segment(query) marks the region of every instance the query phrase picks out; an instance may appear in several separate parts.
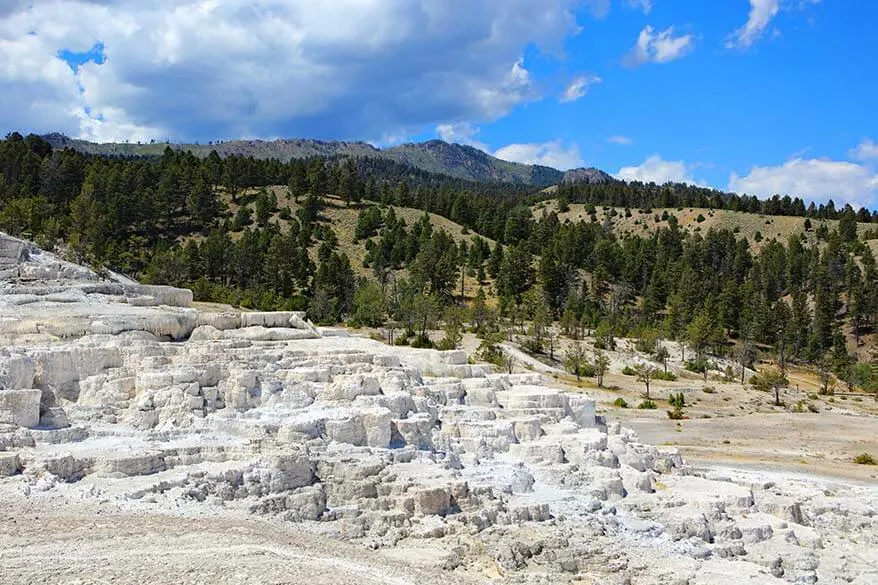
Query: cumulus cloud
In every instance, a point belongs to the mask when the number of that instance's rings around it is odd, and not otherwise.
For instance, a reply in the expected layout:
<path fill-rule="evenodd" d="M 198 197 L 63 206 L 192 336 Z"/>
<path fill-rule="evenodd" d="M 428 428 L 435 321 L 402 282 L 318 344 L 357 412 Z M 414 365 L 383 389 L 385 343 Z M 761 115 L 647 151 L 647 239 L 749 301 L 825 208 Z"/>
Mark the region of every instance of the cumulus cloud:
<path fill-rule="evenodd" d="M 460 122 L 462 123 L 444 124 L 437 125 L 436 130 L 436 134 L 445 142 L 462 144 L 474 147 L 485 152 L 489 152 L 489 147 L 475 138 L 480 129 L 470 122 Z"/>
<path fill-rule="evenodd" d="M 57 0 L 41 2 L 0 2 L 0 92 L 4 97 L 0 126 L 42 132 L 56 130 L 95 139 L 205 139 L 250 136 L 267 137 L 299 135 L 320 137 L 378 139 L 386 135 L 398 135 L 446 120 L 494 120 L 538 96 L 537 86 L 521 56 L 531 44 L 550 52 L 560 50 L 566 37 L 579 32 L 573 12 L 578 0 L 550 0 L 540 3 L 538 18 L 529 0 L 335 0 L 331 2 L 256 0 Z M 59 51 L 86 52 L 98 43 L 104 44 L 104 63 L 87 63 L 74 70 L 59 56 Z"/>
<path fill-rule="evenodd" d="M 627 136 L 621 135 L 615 135 L 607 138 L 608 142 L 620 145 L 629 145 L 633 144 L 633 140 Z"/>
<path fill-rule="evenodd" d="M 765 197 L 777 194 L 786 194 L 814 200 L 825 200 L 829 198 L 859 206 L 870 202 L 878 192 L 878 176 L 872 168 L 852 162 L 823 159 L 810 159 L 794 158 L 779 166 L 754 167 L 746 176 L 731 175 L 728 188 L 730 191 Z"/>
<path fill-rule="evenodd" d="M 852 149 L 850 153 L 853 158 L 863 161 L 878 159 L 878 145 L 870 139 L 864 139 L 858 146 Z"/>
<path fill-rule="evenodd" d="M 779 0 L 750 0 L 750 10 L 747 22 L 741 27 L 734 31 L 726 43 L 726 48 L 745 48 L 750 46 L 760 39 L 764 34 L 770 22 L 778 13 L 780 9 Z"/>
<path fill-rule="evenodd" d="M 590 86 L 601 83 L 603 79 L 594 75 L 582 75 L 574 78 L 567 87 L 560 97 L 560 102 L 574 102 L 587 94 Z"/>
<path fill-rule="evenodd" d="M 494 152 L 494 156 L 503 160 L 528 164 L 533 164 L 547 166 L 562 170 L 580 167 L 584 165 L 578 145 L 572 143 L 566 145 L 560 140 L 542 143 L 511 144 L 503 147 Z"/>
<path fill-rule="evenodd" d="M 623 59 L 623 64 L 630 67 L 635 67 L 647 63 L 667 63 L 683 57 L 690 53 L 694 48 L 695 37 L 691 34 L 674 36 L 674 27 L 670 27 L 658 33 L 648 24 L 639 34 L 636 44 Z"/>
<path fill-rule="evenodd" d="M 618 178 L 627 181 L 653 182 L 657 184 L 663 184 L 669 182 L 679 183 L 700 184 L 700 182 L 695 180 L 691 173 L 693 165 L 689 165 L 683 161 L 666 161 L 656 154 L 647 158 L 641 165 L 635 166 L 622 167 L 615 176 Z"/>

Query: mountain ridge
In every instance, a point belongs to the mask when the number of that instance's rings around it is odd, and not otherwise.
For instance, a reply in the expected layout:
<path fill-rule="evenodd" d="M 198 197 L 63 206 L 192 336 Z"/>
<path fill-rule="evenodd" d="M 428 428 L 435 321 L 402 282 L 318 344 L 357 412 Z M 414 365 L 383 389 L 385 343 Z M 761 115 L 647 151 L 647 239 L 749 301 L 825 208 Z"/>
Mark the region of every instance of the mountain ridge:
<path fill-rule="evenodd" d="M 205 157 L 215 150 L 220 157 L 236 156 L 251 156 L 258 159 L 276 159 L 284 161 L 294 158 L 346 156 L 380 158 L 400 162 L 421 170 L 467 180 L 497 182 L 543 187 L 560 183 L 565 177 L 565 172 L 547 166 L 524 164 L 500 159 L 471 146 L 445 142 L 437 139 L 419 143 L 408 143 L 388 148 L 381 149 L 365 142 L 331 141 L 297 138 L 269 140 L 237 140 L 214 142 L 206 144 L 157 142 L 145 143 L 97 143 L 68 137 L 58 132 L 42 136 L 55 149 L 69 148 L 87 154 L 104 156 L 140 157 L 161 156 L 167 146 L 178 151 L 190 151 L 197 156 Z"/>

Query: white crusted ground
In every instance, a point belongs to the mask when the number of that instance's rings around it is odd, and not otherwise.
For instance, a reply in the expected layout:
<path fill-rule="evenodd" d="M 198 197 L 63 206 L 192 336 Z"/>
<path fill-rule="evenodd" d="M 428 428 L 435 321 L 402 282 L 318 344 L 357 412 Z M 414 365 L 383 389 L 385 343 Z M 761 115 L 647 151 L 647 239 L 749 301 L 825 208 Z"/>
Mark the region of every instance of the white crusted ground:
<path fill-rule="evenodd" d="M 849 583 L 864 585 L 878 582 L 878 489 L 730 470 L 698 472 L 685 466 L 676 452 L 641 444 L 633 433 L 595 418 L 593 400 L 552 387 L 538 374 L 493 374 L 488 366 L 468 364 L 464 353 L 398 348 L 356 337 L 323 336 L 297 313 L 203 313 L 189 307 L 189 292 L 104 282 L 95 275 L 87 283 L 64 267 L 36 281 L 9 275 L 0 304 L 0 334 L 16 342 L 0 351 L 0 578 L 2 583 L 267 583 L 485 583 Z M 18 256 L 16 275 L 28 260 Z"/>

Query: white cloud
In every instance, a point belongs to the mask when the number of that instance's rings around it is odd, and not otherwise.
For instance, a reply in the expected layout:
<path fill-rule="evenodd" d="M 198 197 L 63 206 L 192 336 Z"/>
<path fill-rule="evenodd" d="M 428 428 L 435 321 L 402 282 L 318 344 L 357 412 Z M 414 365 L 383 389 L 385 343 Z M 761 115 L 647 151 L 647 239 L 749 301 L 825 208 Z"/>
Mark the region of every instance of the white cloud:
<path fill-rule="evenodd" d="M 528 164 L 534 164 L 547 166 L 562 170 L 580 167 L 584 165 L 578 145 L 572 143 L 565 145 L 561 140 L 549 141 L 551 142 L 541 143 L 511 144 L 503 147 L 494 152 L 494 156 L 503 160 Z"/>
<path fill-rule="evenodd" d="M 627 136 L 621 135 L 615 135 L 607 138 L 608 142 L 620 145 L 629 145 L 633 144 L 633 140 Z"/>
<path fill-rule="evenodd" d="M 648 157 L 641 165 L 624 167 L 620 169 L 616 175 L 617 178 L 627 181 L 653 182 L 657 184 L 663 184 L 668 182 L 696 184 L 702 184 L 691 176 L 691 171 L 694 166 L 681 161 L 665 161 L 657 154 Z"/>
<path fill-rule="evenodd" d="M 750 0 L 750 10 L 747 22 L 741 27 L 732 33 L 726 44 L 726 48 L 745 48 L 750 46 L 762 37 L 771 20 L 776 16 L 780 9 L 779 0 Z"/>
<path fill-rule="evenodd" d="M 874 159 L 878 159 L 878 145 L 870 139 L 864 139 L 858 146 L 850 151 L 852 157 L 858 160 L 865 161 Z"/>
<path fill-rule="evenodd" d="M 860 205 L 870 202 L 878 191 L 878 176 L 872 168 L 852 162 L 823 159 L 810 159 L 794 158 L 779 166 L 754 167 L 746 176 L 741 177 L 733 173 L 730 178 L 728 189 L 734 192 L 765 197 L 777 194 L 786 194 L 814 200 L 824 200 L 831 198 L 838 202 Z"/>
<path fill-rule="evenodd" d="M 603 79 L 594 75 L 582 75 L 574 78 L 562 94 L 560 98 L 560 102 L 571 102 L 579 99 L 587 94 L 590 86 L 601 83 Z"/>
<path fill-rule="evenodd" d="M 695 37 L 691 33 L 674 37 L 674 27 L 670 27 L 660 32 L 655 32 L 652 26 L 648 25 L 640 32 L 636 44 L 623 59 L 623 63 L 628 66 L 637 66 L 647 63 L 667 63 L 683 57 L 690 53 L 694 48 Z"/>
<path fill-rule="evenodd" d="M 605 18 L 609 14 L 610 8 L 610 0 L 585 0 L 585 4 L 593 16 L 599 19 Z"/>
<path fill-rule="evenodd" d="M 626 0 L 629 7 L 641 10 L 645 14 L 649 14 L 652 8 L 652 0 Z"/>
<path fill-rule="evenodd" d="M 311 0 L 57 0 L 42 2 L 0 1 L 0 127 L 42 132 L 54 130 L 99 139 L 167 138 L 201 140 L 247 136 L 301 136 L 373 139 L 412 132 L 441 121 L 468 120 L 490 121 L 505 115 L 517 105 L 539 98 L 536 84 L 521 57 L 531 44 L 550 52 L 560 50 L 565 39 L 579 31 L 573 13 L 579 0 L 545 0 L 536 19 L 531 0 L 336 0 L 322 3 Z M 74 71 L 57 55 L 60 50 L 86 51 L 102 41 L 106 58 L 103 64 L 88 63 Z"/>
<path fill-rule="evenodd" d="M 483 151 L 489 152 L 489 148 L 483 143 L 474 138 L 481 130 L 470 122 L 461 122 L 463 123 L 445 124 L 437 125 L 436 132 L 440 139 L 446 142 L 468 145 Z"/>

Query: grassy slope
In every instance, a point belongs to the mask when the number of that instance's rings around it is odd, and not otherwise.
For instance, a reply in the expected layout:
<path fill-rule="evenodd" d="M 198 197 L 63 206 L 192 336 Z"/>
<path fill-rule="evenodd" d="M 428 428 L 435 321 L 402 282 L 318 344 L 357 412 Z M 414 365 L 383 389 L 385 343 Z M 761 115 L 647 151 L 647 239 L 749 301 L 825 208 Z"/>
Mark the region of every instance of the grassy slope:
<path fill-rule="evenodd" d="M 624 217 L 624 208 L 616 208 L 617 216 L 612 219 L 616 233 L 622 236 L 629 234 L 633 235 L 646 236 L 662 226 L 668 226 L 666 221 L 656 221 L 655 216 L 661 217 L 664 211 L 677 217 L 680 227 L 685 230 L 706 232 L 711 228 L 737 230 L 739 235 L 747 238 L 753 248 L 758 250 L 763 244 L 773 238 L 785 243 L 789 235 L 805 233 L 809 244 L 814 244 L 817 240 L 814 230 L 819 223 L 813 220 L 812 229 L 806 232 L 804 226 L 805 217 L 770 216 L 725 210 L 713 210 L 694 208 L 683 208 L 681 212 L 676 208 L 655 208 L 648 214 L 642 214 L 638 209 L 631 209 L 632 216 L 628 218 Z M 570 204 L 570 211 L 558 214 L 562 222 L 568 219 L 572 222 L 590 221 L 583 204 Z M 534 206 L 534 216 L 538 218 L 544 210 L 549 211 L 557 210 L 557 200 L 549 200 Z M 607 214 L 603 207 L 599 207 L 597 217 L 599 222 L 603 222 Z M 862 223 L 857 226 L 861 232 L 874 226 Z M 831 220 L 826 222 L 831 230 L 837 225 L 837 221 Z M 757 231 L 763 236 L 762 244 L 756 242 Z M 697 221 L 699 215 L 703 216 L 704 222 Z"/>
<path fill-rule="evenodd" d="M 369 205 L 369 202 L 349 207 L 339 198 L 330 196 L 324 199 L 326 205 L 320 216 L 331 226 L 339 241 L 339 251 L 348 256 L 356 273 L 363 276 L 372 276 L 370 269 L 364 267 L 363 263 L 366 256 L 365 240 L 356 242 L 354 237 L 358 215 L 364 205 Z M 444 217 L 434 214 L 429 214 L 430 220 L 435 229 L 444 229 L 457 243 L 465 239 L 470 245 L 478 234 L 471 232 L 467 234 L 462 226 Z M 301 206 L 287 197 L 287 188 L 278 186 L 271 188 L 277 197 L 279 208 L 289 207 L 294 217 Z M 407 225 L 411 226 L 420 219 L 424 212 L 417 209 L 393 206 L 397 217 L 404 219 Z M 472 298 L 477 293 L 478 285 L 475 278 L 468 276 L 465 280 L 465 292 L 467 297 Z M 239 206 L 232 202 L 228 194 L 221 197 L 228 207 L 233 218 Z M 286 223 L 275 213 L 270 220 L 286 228 Z M 316 264 L 318 245 L 314 245 L 309 252 Z M 496 243 L 492 239 L 482 237 L 493 247 Z M 254 193 L 258 190 L 248 190 L 241 198 Z M 490 278 L 484 292 L 490 294 Z M 255 206 L 251 203 L 250 207 L 255 218 Z M 459 293 L 459 280 L 454 292 Z M 233 233 L 233 238 L 240 235 Z"/>

